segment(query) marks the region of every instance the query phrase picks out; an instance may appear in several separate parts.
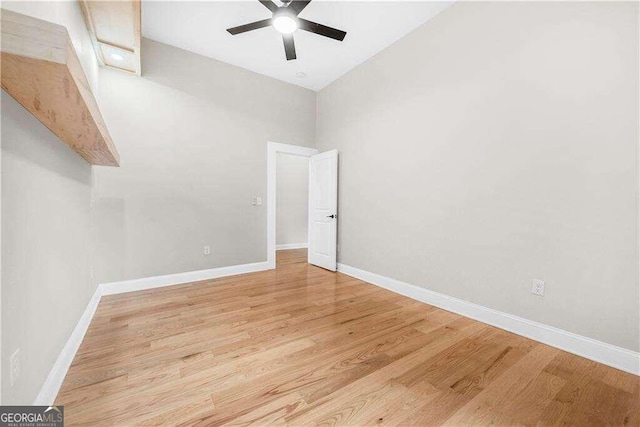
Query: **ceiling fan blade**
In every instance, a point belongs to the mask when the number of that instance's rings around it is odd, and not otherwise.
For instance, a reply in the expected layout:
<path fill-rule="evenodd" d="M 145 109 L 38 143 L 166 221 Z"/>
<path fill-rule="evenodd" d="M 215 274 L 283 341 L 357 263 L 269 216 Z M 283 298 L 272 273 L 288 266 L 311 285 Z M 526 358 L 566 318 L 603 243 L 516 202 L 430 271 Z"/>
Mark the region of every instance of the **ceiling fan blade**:
<path fill-rule="evenodd" d="M 344 31 L 340 30 L 317 23 L 303 19 L 304 18 L 298 18 L 299 24 L 300 29 L 334 39 L 339 41 L 343 41 L 347 33 Z"/>
<path fill-rule="evenodd" d="M 293 0 L 289 3 L 288 8 L 292 9 L 295 13 L 297 15 L 312 1 L 310 0 Z"/>
<path fill-rule="evenodd" d="M 266 27 L 271 25 L 271 19 L 265 19 L 263 20 L 254 22 L 227 29 L 230 34 L 234 35 L 254 30 Z"/>
<path fill-rule="evenodd" d="M 275 12 L 278 8 L 278 6 L 271 0 L 259 0 L 259 2 L 272 12 Z"/>
<path fill-rule="evenodd" d="M 294 41 L 293 34 L 282 34 L 283 40 L 286 57 L 287 60 L 294 60 L 297 58 L 295 49 L 295 45 Z"/>

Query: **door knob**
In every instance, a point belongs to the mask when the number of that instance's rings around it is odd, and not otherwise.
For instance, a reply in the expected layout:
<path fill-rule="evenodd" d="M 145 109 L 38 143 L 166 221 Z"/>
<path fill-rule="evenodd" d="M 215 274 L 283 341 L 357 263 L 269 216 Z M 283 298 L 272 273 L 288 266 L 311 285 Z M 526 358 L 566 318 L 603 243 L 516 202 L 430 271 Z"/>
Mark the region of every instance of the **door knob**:
<path fill-rule="evenodd" d="M 328 216 L 326 217 L 328 218 L 337 218 L 337 215 L 330 215 Z"/>

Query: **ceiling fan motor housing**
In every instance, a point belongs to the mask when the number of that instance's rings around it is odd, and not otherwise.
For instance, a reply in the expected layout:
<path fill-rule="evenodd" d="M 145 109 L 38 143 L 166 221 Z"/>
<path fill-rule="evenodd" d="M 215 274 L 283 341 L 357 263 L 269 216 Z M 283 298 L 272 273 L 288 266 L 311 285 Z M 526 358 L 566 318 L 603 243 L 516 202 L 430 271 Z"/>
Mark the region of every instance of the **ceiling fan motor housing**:
<path fill-rule="evenodd" d="M 285 6 L 279 8 L 273 12 L 273 19 L 275 19 L 279 17 L 285 17 L 290 18 L 297 21 L 297 14 L 292 10 Z"/>

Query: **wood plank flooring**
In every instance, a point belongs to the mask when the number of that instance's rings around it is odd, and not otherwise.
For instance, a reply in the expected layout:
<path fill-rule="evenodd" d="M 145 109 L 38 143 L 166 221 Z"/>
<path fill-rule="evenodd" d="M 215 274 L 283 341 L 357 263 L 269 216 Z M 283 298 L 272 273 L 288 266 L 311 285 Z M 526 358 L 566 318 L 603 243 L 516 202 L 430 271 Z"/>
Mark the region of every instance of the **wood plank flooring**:
<path fill-rule="evenodd" d="M 431 426 L 440 425 L 640 425 L 640 378 L 429 305 L 423 304 L 339 273 L 334 273 L 306 264 L 306 250 L 278 251 L 276 270 L 189 284 L 104 297 L 61 388 L 56 403 L 64 405 L 67 424 L 164 425 L 381 425 Z"/>

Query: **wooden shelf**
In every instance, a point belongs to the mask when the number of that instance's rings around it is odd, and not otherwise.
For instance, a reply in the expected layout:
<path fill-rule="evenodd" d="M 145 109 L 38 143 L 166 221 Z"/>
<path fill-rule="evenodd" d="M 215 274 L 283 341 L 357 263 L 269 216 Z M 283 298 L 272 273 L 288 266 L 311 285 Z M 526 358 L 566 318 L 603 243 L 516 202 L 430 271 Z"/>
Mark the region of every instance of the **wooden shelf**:
<path fill-rule="evenodd" d="M 119 166 L 119 156 L 102 117 L 65 27 L 3 9 L 1 9 L 1 87 L 14 98 L 64 142 L 76 151 L 90 164 L 108 166 Z"/>

